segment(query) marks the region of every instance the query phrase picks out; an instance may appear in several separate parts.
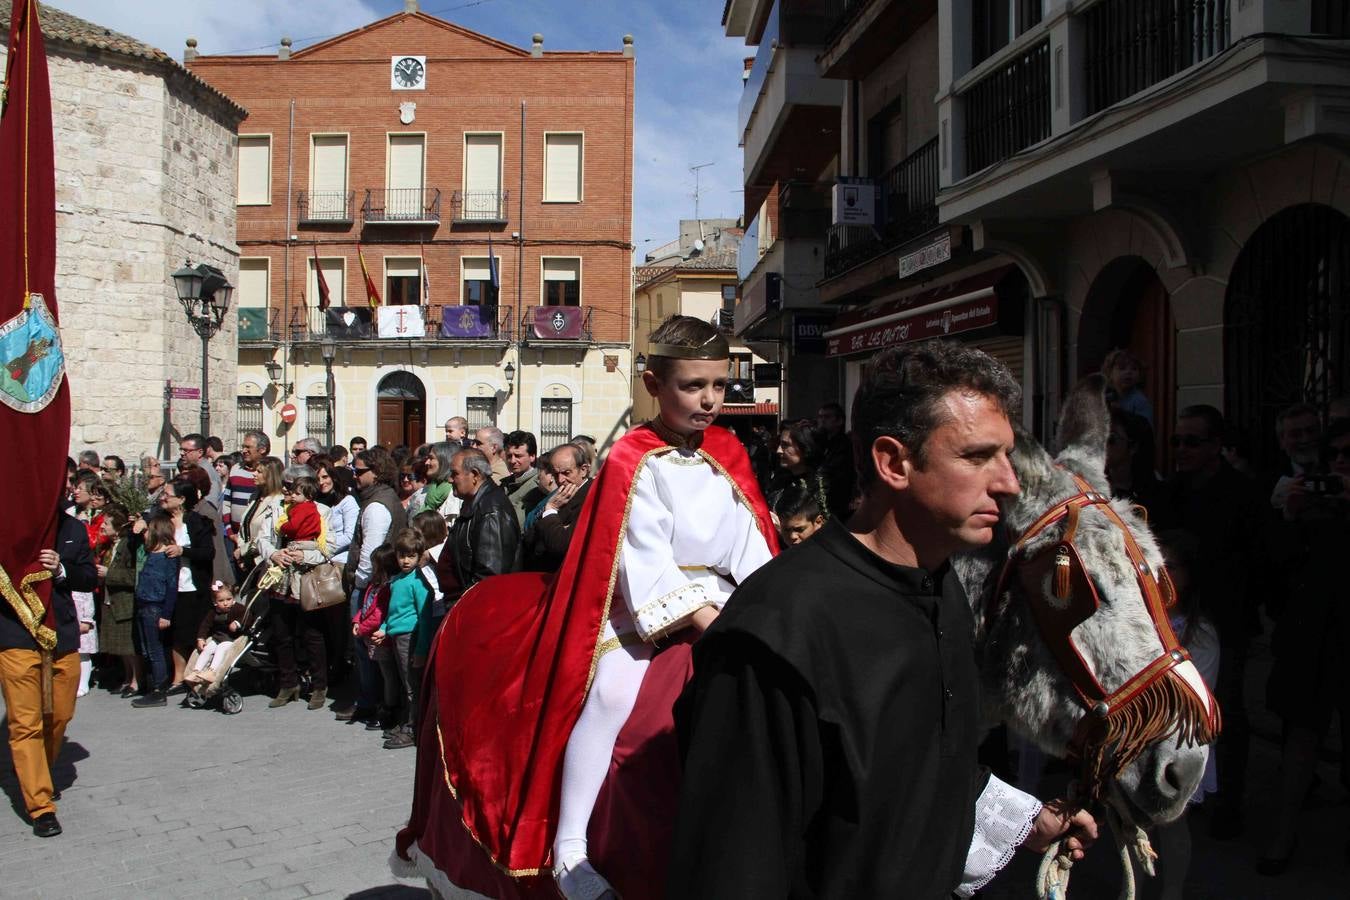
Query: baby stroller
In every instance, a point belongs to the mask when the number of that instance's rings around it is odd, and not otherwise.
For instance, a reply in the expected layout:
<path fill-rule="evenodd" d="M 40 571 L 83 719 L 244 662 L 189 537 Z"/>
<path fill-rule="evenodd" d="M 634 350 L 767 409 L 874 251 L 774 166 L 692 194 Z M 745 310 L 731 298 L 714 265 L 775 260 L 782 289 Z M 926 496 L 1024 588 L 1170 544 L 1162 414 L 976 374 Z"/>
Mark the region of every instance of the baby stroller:
<path fill-rule="evenodd" d="M 189 707 L 199 709 L 217 703 L 222 712 L 231 716 L 243 710 L 242 682 L 270 680 L 274 667 L 271 655 L 267 650 L 270 631 L 270 598 L 267 591 L 258 586 L 265 566 L 257 566 L 250 572 L 239 589 L 238 596 L 246 609 L 239 636 L 232 643 L 223 665 L 206 681 L 198 685 L 186 695 L 186 702 Z M 187 670 L 193 671 L 199 655 L 195 650 L 188 661 Z"/>

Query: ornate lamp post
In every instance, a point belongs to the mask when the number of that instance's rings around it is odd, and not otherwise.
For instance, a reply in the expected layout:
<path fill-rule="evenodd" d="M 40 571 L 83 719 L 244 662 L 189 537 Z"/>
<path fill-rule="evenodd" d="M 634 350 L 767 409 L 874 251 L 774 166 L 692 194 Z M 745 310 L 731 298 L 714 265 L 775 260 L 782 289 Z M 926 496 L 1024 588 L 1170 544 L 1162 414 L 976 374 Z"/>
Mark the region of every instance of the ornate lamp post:
<path fill-rule="evenodd" d="M 173 273 L 177 294 L 190 324 L 202 340 L 202 379 L 200 404 L 200 430 L 203 435 L 210 435 L 209 379 L 208 374 L 209 352 L 209 339 L 221 328 L 234 289 L 219 269 L 204 263 L 193 266 L 186 260 L 184 267 Z"/>
<path fill-rule="evenodd" d="M 328 402 L 328 425 L 326 439 L 327 445 L 331 447 L 334 443 L 335 433 L 335 383 L 333 371 L 333 363 L 337 352 L 336 342 L 330 337 L 325 337 L 320 348 L 326 371 L 326 391 Z"/>

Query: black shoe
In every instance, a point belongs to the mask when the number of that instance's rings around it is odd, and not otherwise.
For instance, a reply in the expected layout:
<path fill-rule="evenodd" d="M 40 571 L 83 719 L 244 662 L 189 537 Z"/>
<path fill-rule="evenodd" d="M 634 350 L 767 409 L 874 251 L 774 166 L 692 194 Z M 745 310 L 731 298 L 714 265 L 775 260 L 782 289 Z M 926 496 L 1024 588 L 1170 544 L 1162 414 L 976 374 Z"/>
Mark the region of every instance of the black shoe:
<path fill-rule="evenodd" d="M 400 749 L 414 746 L 415 741 L 411 731 L 403 730 L 399 730 L 387 739 L 383 745 L 384 749 Z"/>
<path fill-rule="evenodd" d="M 167 701 L 165 692 L 161 691 L 154 691 L 131 701 L 130 706 L 136 708 L 167 707 Z"/>
<path fill-rule="evenodd" d="M 357 712 L 357 708 L 354 704 L 335 707 L 334 710 L 336 720 L 341 721 L 352 721 L 355 717 Z"/>
<path fill-rule="evenodd" d="M 120 689 L 120 697 L 124 699 L 134 696 L 138 693 L 138 689 L 127 685 Z"/>
<path fill-rule="evenodd" d="M 189 690 L 189 685 L 185 682 L 179 682 L 169 687 L 170 688 L 165 692 L 167 696 L 173 696 L 186 694 Z"/>
<path fill-rule="evenodd" d="M 33 832 L 36 836 L 44 838 L 56 836 L 62 834 L 62 829 L 54 812 L 49 812 L 41 815 L 36 818 L 33 823 Z"/>
<path fill-rule="evenodd" d="M 370 719 L 365 722 L 365 730 L 370 731 L 383 731 L 382 727 L 378 721 L 374 719 Z"/>

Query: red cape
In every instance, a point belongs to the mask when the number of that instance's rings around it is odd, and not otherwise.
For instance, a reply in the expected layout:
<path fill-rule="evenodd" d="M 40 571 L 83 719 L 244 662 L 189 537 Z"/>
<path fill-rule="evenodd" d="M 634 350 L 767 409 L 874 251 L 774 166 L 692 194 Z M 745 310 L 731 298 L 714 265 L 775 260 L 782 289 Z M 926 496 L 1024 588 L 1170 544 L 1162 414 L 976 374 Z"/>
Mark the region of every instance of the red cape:
<path fill-rule="evenodd" d="M 550 855 L 559 804 L 563 753 L 591 682 L 603 627 L 615 598 L 619 551 L 625 532 L 632 486 L 640 470 L 653 456 L 674 451 L 650 427 L 640 426 L 614 445 L 583 507 L 568 553 L 557 576 L 523 573 L 487 579 L 468 591 L 446 618 L 437 637 L 424 681 L 414 804 L 409 824 L 397 837 L 396 855 L 407 860 L 412 842 L 452 883 L 492 896 L 554 896 Z M 656 791 L 674 799 L 678 771 L 670 709 L 689 673 L 687 645 L 675 644 L 653 660 L 633 714 L 618 742 L 611 771 L 631 756 L 658 770 Z M 772 552 L 778 545 L 768 510 L 739 439 L 725 429 L 710 426 L 698 451 L 731 480 L 739 498 L 754 511 Z M 593 841 L 598 821 L 618 825 L 626 803 L 608 783 L 591 818 Z M 625 836 L 628 863 L 647 873 L 662 860 L 636 857 L 632 831 Z M 648 820 L 662 819 L 662 806 L 636 804 Z M 594 845 L 592 856 L 603 873 L 607 852 Z M 630 787 L 640 793 L 653 789 L 634 778 Z M 665 804 L 665 819 L 673 818 L 673 805 Z M 641 847 L 660 846 L 661 841 L 642 841 Z"/>

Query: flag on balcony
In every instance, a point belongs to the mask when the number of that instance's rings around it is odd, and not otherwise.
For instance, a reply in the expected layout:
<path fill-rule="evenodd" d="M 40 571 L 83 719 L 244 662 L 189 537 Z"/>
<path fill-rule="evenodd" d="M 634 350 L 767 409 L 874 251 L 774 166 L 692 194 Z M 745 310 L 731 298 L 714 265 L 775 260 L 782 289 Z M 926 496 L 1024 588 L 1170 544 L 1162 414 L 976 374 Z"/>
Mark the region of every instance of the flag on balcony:
<path fill-rule="evenodd" d="M 330 291 L 321 267 L 317 251 L 317 243 L 315 243 L 313 260 L 316 278 L 318 297 L 318 309 L 322 311 L 329 309 L 330 305 Z"/>
<path fill-rule="evenodd" d="M 422 314 L 422 307 L 415 305 L 394 305 L 379 307 L 377 315 L 377 333 L 380 338 L 420 338 L 425 336 L 425 325 Z"/>
<path fill-rule="evenodd" d="M 498 260 L 493 251 L 491 233 L 488 237 L 489 264 L 490 284 L 491 288 L 489 300 L 489 305 L 496 305 L 498 301 L 500 284 Z"/>
<path fill-rule="evenodd" d="M 489 338 L 495 335 L 497 308 L 489 306 L 468 305 L 454 306 L 447 305 L 442 307 L 441 333 L 443 337 L 458 338 Z"/>
<path fill-rule="evenodd" d="M 380 296 L 375 284 L 370 275 L 362 252 L 360 243 L 358 241 L 357 245 L 359 262 L 362 269 L 367 294 L 368 304 L 371 308 L 379 308 L 382 304 Z"/>
<path fill-rule="evenodd" d="M 48 67 L 36 0 L 14 0 L 11 6 L 4 105 L 0 110 L 0 324 L 0 428 L 6 436 L 4 489 L 10 513 L 0 517 L 0 594 L 38 647 L 50 652 L 56 645 L 54 611 L 51 604 L 52 576 L 38 561 L 40 551 L 57 546 L 58 504 L 63 492 L 70 431 L 70 392 L 66 381 L 54 283 L 56 254 L 54 152 Z"/>
<path fill-rule="evenodd" d="M 429 273 L 428 273 L 425 261 L 424 248 L 419 242 L 419 253 L 421 265 L 422 301 L 423 305 L 429 305 L 430 301 Z"/>

